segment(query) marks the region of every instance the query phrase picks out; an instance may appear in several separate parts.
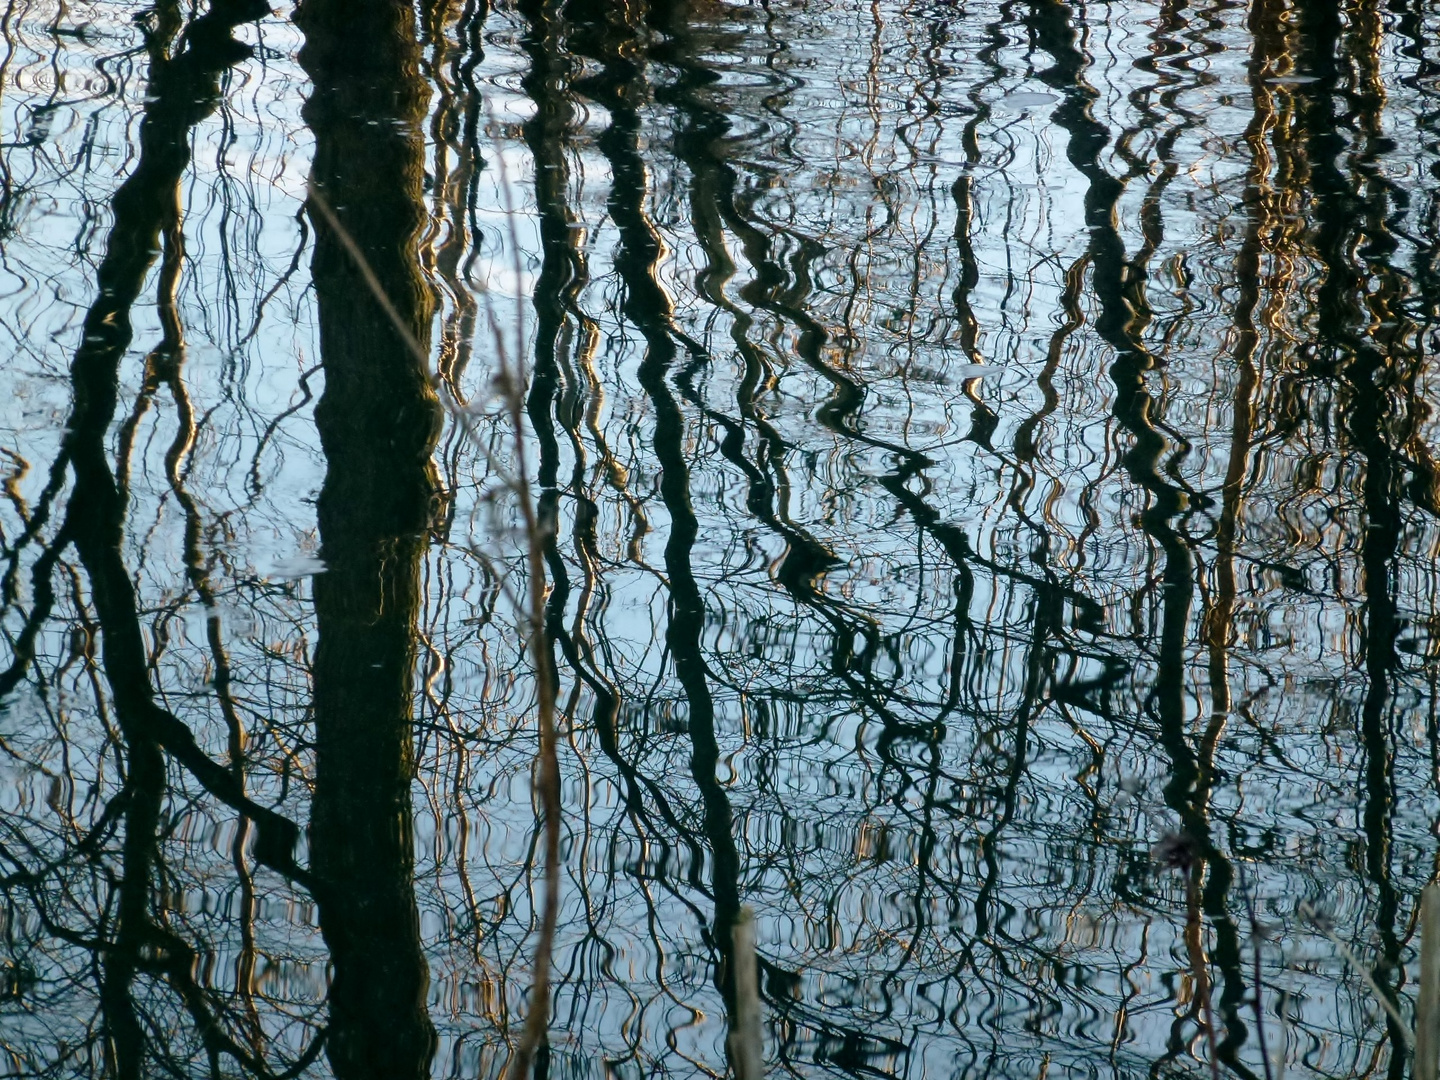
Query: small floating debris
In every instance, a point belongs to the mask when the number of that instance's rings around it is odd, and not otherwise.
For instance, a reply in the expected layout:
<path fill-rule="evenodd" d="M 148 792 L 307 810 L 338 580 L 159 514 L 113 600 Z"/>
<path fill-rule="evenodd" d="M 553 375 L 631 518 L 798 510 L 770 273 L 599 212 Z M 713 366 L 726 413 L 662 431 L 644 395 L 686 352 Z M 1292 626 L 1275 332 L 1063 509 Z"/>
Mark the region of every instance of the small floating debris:
<path fill-rule="evenodd" d="M 312 576 L 325 572 L 327 567 L 324 561 L 317 556 L 309 554 L 300 554 L 293 557 L 280 560 L 273 564 L 265 574 L 268 580 L 293 580 Z"/>
<path fill-rule="evenodd" d="M 1058 100 L 1058 95 L 1046 92 L 1034 91 L 1016 91 L 1006 95 L 996 103 L 998 107 L 1012 111 L 1020 111 L 1053 103 Z"/>

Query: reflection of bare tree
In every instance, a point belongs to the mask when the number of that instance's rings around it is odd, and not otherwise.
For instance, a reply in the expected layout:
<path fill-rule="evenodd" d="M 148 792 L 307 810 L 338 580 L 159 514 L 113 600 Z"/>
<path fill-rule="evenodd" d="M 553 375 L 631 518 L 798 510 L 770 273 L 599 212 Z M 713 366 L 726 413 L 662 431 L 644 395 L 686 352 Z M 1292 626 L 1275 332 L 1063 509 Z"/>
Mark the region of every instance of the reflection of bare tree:
<path fill-rule="evenodd" d="M 566 881 L 543 1070 L 570 1075 L 719 1071 L 731 997 L 727 929 L 743 899 L 758 909 L 771 1067 L 796 1075 L 1194 1071 L 1209 994 L 1224 1065 L 1259 1075 L 1254 1015 L 1294 1072 L 1359 1075 L 1401 1068 L 1370 992 L 1291 932 L 1295 896 L 1335 896 L 1338 926 L 1405 1009 L 1411 892 L 1431 873 L 1435 665 L 1434 226 L 1432 179 L 1397 182 L 1400 133 L 1434 126 L 1432 15 L 1413 5 L 1275 3 L 1120 6 L 982 0 L 963 11 L 928 4 L 480 3 L 406 3 L 306 0 L 300 12 L 315 182 L 422 343 L 435 332 L 436 370 L 496 459 L 452 428 L 441 445 L 427 374 L 378 311 L 322 212 L 289 219 L 307 169 L 292 26 L 266 19 L 255 63 L 230 66 L 225 3 L 189 26 L 172 3 L 145 21 L 153 95 L 124 143 L 142 150 L 101 234 L 114 236 L 73 376 L 75 411 L 52 453 L 9 452 L 2 517 L 5 756 L 31 777 L 0 825 L 6 928 L 0 1022 L 32 1061 L 59 1061 L 60 1029 L 90 1031 L 94 1071 L 124 1073 L 325 1070 L 341 1075 L 497 1074 L 537 921 L 530 670 L 505 618 L 504 555 L 479 561 L 465 540 L 500 549 L 513 523 L 497 464 L 511 449 L 470 351 L 513 316 L 481 291 L 484 279 L 532 300 L 525 413 L 535 455 L 565 770 Z M 183 142 L 253 123 L 301 151 L 277 172 L 280 214 L 254 202 L 267 153 L 231 158 L 189 164 Z M 267 527 L 310 551 L 308 498 L 318 488 L 322 573 L 300 586 L 261 571 Z M 244 300 L 244 269 L 309 243 L 315 258 L 289 264 L 297 288 Z M 1183 877 L 1155 872 L 1151 842 L 1178 828 L 1199 853 Z M 238 377 L 213 357 L 249 321 L 265 371 Z M 149 319 L 147 274 L 159 292 L 154 348 L 126 351 L 115 328 Z M 1277 938 L 1250 943 L 1232 915 L 1242 886 Z M 309 377 L 264 407 L 245 400 L 289 362 Z M 217 254 L 214 217 L 238 214 L 254 248 Z M 261 122 L 245 111 L 280 79 L 296 91 Z M 4 147 L 10 192 L 35 190 L 11 164 L 49 149 Z M 0 25 L 11 41 L 49 40 L 28 14 Z M 234 460 L 251 476 L 232 507 L 221 475 Z M 225 70 L 226 110 L 197 129 Z M 466 520 L 495 524 L 491 538 L 452 536 Z M 291 847 L 308 816 L 307 866 Z"/>
<path fill-rule="evenodd" d="M 160 281 L 165 340 L 150 358 L 148 375 L 169 381 L 179 400 L 184 400 L 178 372 L 183 336 L 172 304 L 180 256 L 179 183 L 189 163 L 189 131 L 215 108 L 218 80 L 226 68 L 249 53 L 230 36 L 237 26 L 260 15 L 253 4 L 221 2 L 187 26 L 172 43 L 179 20 L 161 20 L 151 40 L 150 98 L 140 130 L 141 157 L 112 200 L 114 218 L 104 258 L 96 272 L 97 300 L 86 315 L 82 343 L 72 362 L 73 412 L 53 477 L 69 466 L 75 479 L 63 522 L 35 570 L 49 578 L 59 552 L 72 543 L 84 569 L 102 641 L 102 665 L 116 720 L 125 782 L 87 838 L 45 869 L 27 869 L 14 852 L 5 856 L 18 866 L 6 885 L 27 892 L 50 935 L 94 952 L 99 968 L 98 994 L 106 1068 L 119 1077 L 141 1077 L 157 1067 L 172 1069 L 197 1049 L 216 1067 L 227 1056 L 252 1073 L 269 1074 L 260 1052 L 233 1038 L 222 1006 L 196 981 L 194 948 L 155 907 L 155 893 L 166 875 L 159 853 L 162 811 L 169 789 L 167 759 L 174 759 L 212 795 L 261 825 L 255 856 L 298 882 L 310 879 L 291 853 L 298 830 L 287 820 L 247 799 L 239 776 L 203 753 L 186 724 L 158 702 L 139 620 L 137 598 L 123 556 L 126 461 L 111 469 L 106 434 L 117 409 L 117 368 L 132 338 L 131 315 L 163 232 L 166 255 Z M 67 929 L 73 871 L 101 853 L 112 832 L 123 827 L 117 865 L 96 916 L 95 936 Z M 147 978 L 165 979 L 191 1024 L 190 1037 L 156 1039 L 153 1032 L 167 1008 L 141 989 Z M 32 657 L 28 646 L 18 650 L 6 681 L 10 689 Z M 34 619 L 47 617 L 55 595 L 46 579 Z M 314 1041 L 297 1066 L 302 1069 L 320 1048 Z M 47 514 L 41 511 L 30 518 L 38 529 Z"/>
<path fill-rule="evenodd" d="M 713 976 L 732 1018 L 735 1010 L 732 936 L 739 914 L 739 863 L 731 804 L 715 773 L 719 764 L 715 708 L 701 643 L 706 607 L 690 560 L 698 532 L 685 447 L 685 419 L 668 383 L 681 356 L 674 331 L 672 302 L 656 276 L 662 244 L 645 208 L 649 174 L 637 143 L 640 126 L 636 105 L 646 92 L 642 70 L 627 53 L 638 28 L 630 21 L 636 16 L 582 0 L 573 0 L 564 9 L 576 53 L 599 64 L 598 75 L 584 83 L 585 92 L 610 112 L 611 122 L 597 142 L 613 172 L 614 182 L 609 202 L 622 242 L 614 262 L 627 290 L 624 314 L 644 335 L 645 351 L 638 378 L 654 409 L 653 449 L 661 469 L 660 496 L 670 520 L 663 561 L 670 595 L 665 639 L 684 698 L 686 726 L 690 742 L 689 770 L 702 802 L 700 837 L 686 839 L 704 841 L 714 915 L 705 932 L 718 956 Z"/>
<path fill-rule="evenodd" d="M 43 582 L 37 626 L 55 601 L 48 580 L 65 545 L 73 543 L 89 583 L 122 758 L 123 788 L 70 858 L 6 879 L 46 915 L 45 928 L 68 947 L 92 947 L 101 960 L 98 992 L 107 1067 L 118 1076 L 147 1076 L 157 1064 L 177 1070 L 196 1052 L 217 1068 L 226 1056 L 254 1075 L 269 1076 L 274 1017 L 261 1017 L 254 993 L 253 889 L 246 861 L 247 820 L 258 825 L 252 857 L 309 890 L 318 900 L 336 968 L 329 1051 L 337 1072 L 425 1070 L 434 1037 L 424 1010 L 425 963 L 419 952 L 410 870 L 410 711 L 418 569 L 433 488 L 427 459 L 438 417 L 425 377 L 406 352 L 370 335 L 342 340 L 352 324 L 353 270 L 325 235 L 314 273 L 327 323 L 326 356 L 344 358 L 328 371 L 321 432 L 336 461 L 321 512 L 322 528 L 342 538 L 325 548 L 335 576 L 316 586 L 322 631 L 316 666 L 317 766 L 311 830 L 312 869 L 294 861 L 295 825 L 247 796 L 244 785 L 245 735 L 230 690 L 230 671 L 200 541 L 200 506 L 184 487 L 184 461 L 195 440 L 195 422 L 180 372 L 184 344 L 175 299 L 182 235 L 177 187 L 189 163 L 189 131 L 213 109 L 219 74 L 248 53 L 230 37 L 234 27 L 258 14 L 250 4 L 217 3 L 172 41 L 153 38 L 150 100 L 140 130 L 140 158 L 113 200 L 114 219 L 82 345 L 72 366 L 75 406 L 55 475 L 70 465 L 75 481 L 60 529 L 34 568 Z M 122 556 L 130 458 L 138 425 L 160 385 L 170 388 L 181 424 L 166 457 L 166 475 L 185 515 L 185 567 L 204 605 L 217 697 L 229 731 L 229 766 L 207 757 L 184 722 L 161 703 L 139 618 L 139 601 Z M 155 902 L 171 886 L 161 848 L 176 793 L 167 774 L 173 759 L 213 798 L 242 815 L 233 850 L 241 891 L 238 1009 L 198 976 L 199 950 L 180 930 L 185 917 Z M 130 340 L 130 313 L 163 234 L 160 313 L 165 338 L 148 358 L 142 394 L 120 430 L 118 466 L 111 467 L 105 441 L 118 404 L 116 370 Z M 416 281 L 414 194 L 406 189 L 409 139 L 401 135 L 396 174 L 368 170 L 365 198 L 398 192 L 381 216 L 371 256 L 402 298 L 404 280 Z M 121 830 L 110 900 L 99 900 L 97 941 L 70 930 L 74 872 L 105 852 L 115 829 Z M 327 116 L 324 92 L 314 102 L 321 147 L 371 136 L 363 102 L 348 101 Z M 356 178 L 321 153 L 316 178 L 343 197 Z M 366 391 L 392 372 L 389 421 L 355 414 L 378 400 Z M 422 283 L 409 294 L 419 332 L 428 324 L 429 295 Z M 144 984 L 154 977 L 168 981 L 185 1022 Z M 312 1036 L 288 1072 L 305 1070 L 328 1040 Z M 18 651 L 6 679 L 11 688 L 24 675 L 30 650 Z M 389 54 L 402 53 L 414 32 L 400 23 Z M 370 437 L 377 428 L 395 433 L 376 457 Z M 45 506 L 29 516 L 38 534 Z M 414 1009 L 406 1024 L 397 995 Z"/>
<path fill-rule="evenodd" d="M 1363 663 L 1365 689 L 1358 722 L 1363 765 L 1366 872 L 1377 895 L 1373 919 L 1386 965 L 1378 984 L 1391 996 L 1397 985 L 1392 973 L 1400 957 L 1401 898 L 1392 881 L 1395 711 L 1391 699 L 1402 613 L 1393 587 L 1405 518 L 1402 497 L 1403 444 L 1417 401 L 1407 392 L 1419 363 L 1406 344 L 1415 334 L 1404 309 L 1410 284 L 1390 267 L 1388 256 L 1400 246 L 1390 231 L 1391 193 L 1383 179 L 1369 175 L 1364 163 L 1374 156 L 1383 132 L 1384 89 L 1378 73 L 1381 33 L 1378 13 L 1363 4 L 1331 5 L 1305 4 L 1301 10 L 1300 57 L 1319 82 L 1303 91 L 1304 156 L 1316 207 L 1315 252 L 1325 274 L 1315 296 L 1319 339 L 1309 361 L 1316 373 L 1338 378 L 1344 396 L 1338 410 L 1352 451 L 1361 457 L 1359 559 L 1364 610 Z M 1399 1079 L 1407 1070 L 1401 1026 L 1387 1014 L 1390 1053 L 1386 1075 Z M 1336 114 L 1339 87 L 1346 86 L 1347 113 Z M 1411 488 L 1428 505 L 1429 492 L 1423 482 Z"/>
<path fill-rule="evenodd" d="M 1149 307 L 1145 295 L 1146 263 L 1160 235 L 1159 196 L 1175 170 L 1168 153 L 1180 127 L 1158 140 L 1160 174 L 1147 199 L 1146 244 L 1134 258 L 1128 256 L 1117 226 L 1118 206 L 1128 180 L 1109 174 L 1099 158 L 1112 136 L 1089 110 L 1096 95 L 1087 78 L 1088 59 L 1077 41 L 1068 4 L 1044 3 L 1033 6 L 1031 22 L 1038 44 L 1055 60 L 1043 78 L 1064 96 L 1054 119 L 1068 134 L 1067 157 L 1087 182 L 1084 198 L 1094 290 L 1099 306 L 1094 331 L 1113 351 L 1109 374 L 1116 387 L 1111 410 L 1131 443 L 1121 454 L 1127 475 L 1146 499 L 1138 522 L 1163 555 L 1159 579 L 1160 606 L 1155 687 L 1146 698 L 1145 710 L 1154 720 L 1156 741 L 1169 762 L 1163 800 L 1178 816 L 1183 843 L 1194 851 L 1176 863 L 1186 881 L 1185 945 L 1196 984 L 1190 1007 L 1173 1023 L 1170 1053 L 1177 1055 L 1183 1050 L 1182 1021 L 1191 1020 L 1203 1025 L 1213 1052 L 1232 1068 L 1243 1069 L 1234 1054 L 1246 1037 L 1239 1010 L 1246 994 L 1235 922 L 1229 911 L 1229 891 L 1234 875 L 1228 858 L 1212 836 L 1209 810 L 1216 749 L 1227 715 L 1218 709 L 1195 747 L 1188 734 L 1185 682 L 1191 638 L 1191 609 L 1196 588 L 1194 551 L 1184 530 L 1188 493 L 1178 478 L 1169 446 L 1145 377 L 1159 365 L 1143 338 Z M 1225 1032 L 1216 1031 L 1200 906 L 1217 934 L 1213 958 L 1225 976 L 1220 1000 Z M 1175 12 L 1163 19 L 1173 29 Z"/>

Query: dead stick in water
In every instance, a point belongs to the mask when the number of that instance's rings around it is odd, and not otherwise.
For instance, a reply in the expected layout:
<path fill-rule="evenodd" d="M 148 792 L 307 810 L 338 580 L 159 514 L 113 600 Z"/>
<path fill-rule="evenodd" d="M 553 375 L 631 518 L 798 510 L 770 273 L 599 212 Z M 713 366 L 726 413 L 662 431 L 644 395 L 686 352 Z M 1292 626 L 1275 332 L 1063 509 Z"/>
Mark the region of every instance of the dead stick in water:
<path fill-rule="evenodd" d="M 737 1080 L 764 1080 L 763 1043 L 756 949 L 755 918 L 750 908 L 744 906 L 732 931 L 732 957 L 736 1002 L 734 1023 L 729 1036 L 730 1054 Z"/>
<path fill-rule="evenodd" d="M 1440 1069 L 1440 885 L 1432 883 L 1424 888 L 1421 895 L 1420 924 L 1420 979 L 1415 1021 L 1415 1055 L 1414 1080 L 1436 1080 Z"/>

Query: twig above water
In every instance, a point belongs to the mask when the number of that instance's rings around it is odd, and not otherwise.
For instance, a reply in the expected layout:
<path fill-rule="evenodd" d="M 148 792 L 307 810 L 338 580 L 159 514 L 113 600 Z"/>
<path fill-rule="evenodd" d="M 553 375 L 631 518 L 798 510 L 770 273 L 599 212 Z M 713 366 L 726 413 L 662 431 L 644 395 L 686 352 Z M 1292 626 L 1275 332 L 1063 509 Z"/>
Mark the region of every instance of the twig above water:
<path fill-rule="evenodd" d="M 1403 1018 L 1395 1004 L 1376 981 L 1370 968 L 1363 964 L 1343 940 L 1331 929 L 1328 921 L 1307 901 L 1301 901 L 1298 907 L 1299 915 L 1332 943 L 1344 959 L 1360 976 L 1402 1035 L 1408 1047 L 1413 1049 L 1416 1043 L 1415 1034 Z"/>
<path fill-rule="evenodd" d="M 507 590 L 527 623 L 525 637 L 536 678 L 538 745 L 533 786 L 542 817 L 545 890 L 525 1024 L 506 1071 L 511 1080 L 522 1080 L 528 1073 L 548 1032 L 551 958 L 559 911 L 560 868 L 559 863 L 561 800 L 555 721 L 556 690 L 552 654 L 545 621 L 546 573 L 544 558 L 545 533 L 530 493 L 523 427 L 525 381 L 511 363 L 504 343 L 496 327 L 496 373 L 492 383 L 501 391 L 514 442 L 515 473 L 505 482 L 517 499 L 525 532 L 529 588 L 523 601 Z M 358 268 L 364 283 L 408 349 L 427 368 L 430 359 L 371 269 L 364 253 L 322 194 L 311 184 L 308 199 Z M 485 450 L 474 434 L 468 413 L 455 402 L 446 402 L 474 444 Z M 514 208 L 507 203 L 506 210 L 513 216 Z M 523 349 L 523 339 L 517 339 L 517 347 Z M 758 1074 L 743 1080 L 760 1080 Z"/>

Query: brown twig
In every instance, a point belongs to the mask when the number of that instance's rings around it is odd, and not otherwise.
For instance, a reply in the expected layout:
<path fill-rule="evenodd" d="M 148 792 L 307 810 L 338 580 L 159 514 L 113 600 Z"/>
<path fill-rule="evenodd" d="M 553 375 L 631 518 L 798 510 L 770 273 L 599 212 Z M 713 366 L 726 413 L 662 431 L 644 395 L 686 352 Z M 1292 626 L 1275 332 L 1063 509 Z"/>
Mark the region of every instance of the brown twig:
<path fill-rule="evenodd" d="M 1262 994 L 1262 966 L 1260 949 L 1264 933 L 1257 916 L 1253 897 L 1249 889 L 1244 861 L 1239 863 L 1241 893 L 1245 905 L 1250 932 L 1254 986 L 1253 1009 L 1256 1022 L 1258 1044 L 1262 1059 L 1266 1080 L 1273 1080 L 1272 1067 L 1265 1030 Z"/>
<path fill-rule="evenodd" d="M 495 333 L 501 385 L 507 403 L 515 444 L 517 497 L 525 526 L 529 567 L 529 649 L 536 672 L 539 739 L 535 784 L 543 817 L 546 890 L 532 976 L 532 986 L 525 1026 L 508 1069 L 509 1080 L 523 1080 L 548 1032 L 550 959 L 559 915 L 561 790 L 556 745 L 555 708 L 556 695 L 553 656 L 546 625 L 546 569 L 543 550 L 547 538 L 531 498 L 523 434 L 524 384 L 517 366 L 525 348 L 523 308 L 516 322 L 516 369 L 512 371 L 498 327 Z M 499 181 L 507 220 L 511 223 L 516 282 L 523 280 L 517 237 L 512 233 L 515 216 L 504 157 L 498 156 Z M 524 304 L 517 294 L 517 309 Z"/>
<path fill-rule="evenodd" d="M 1186 921 L 1184 938 L 1196 989 L 1196 996 L 1202 1011 L 1212 1080 L 1220 1080 L 1218 1049 L 1209 982 L 1203 948 L 1203 926 L 1201 921 L 1200 882 L 1206 864 L 1201 845 L 1187 833 L 1166 833 L 1152 848 L 1151 857 L 1160 866 L 1177 871 L 1184 877 L 1186 893 Z"/>
<path fill-rule="evenodd" d="M 1208 971 L 1206 967 L 1203 950 L 1203 928 L 1200 916 L 1200 898 L 1199 879 L 1203 873 L 1204 861 L 1200 861 L 1186 872 L 1187 912 L 1187 937 L 1193 936 L 1190 946 L 1192 969 L 1204 1017 L 1209 1063 L 1213 1080 L 1219 1080 L 1220 1074 L 1218 1047 Z"/>
<path fill-rule="evenodd" d="M 1394 1004 L 1375 979 L 1369 967 L 1363 964 L 1343 940 L 1331 930 L 1327 922 L 1308 901 L 1301 901 L 1298 908 L 1300 916 L 1335 945 L 1342 957 L 1360 976 L 1402 1035 L 1408 1048 L 1413 1048 L 1415 1044 L 1415 1035 Z"/>

